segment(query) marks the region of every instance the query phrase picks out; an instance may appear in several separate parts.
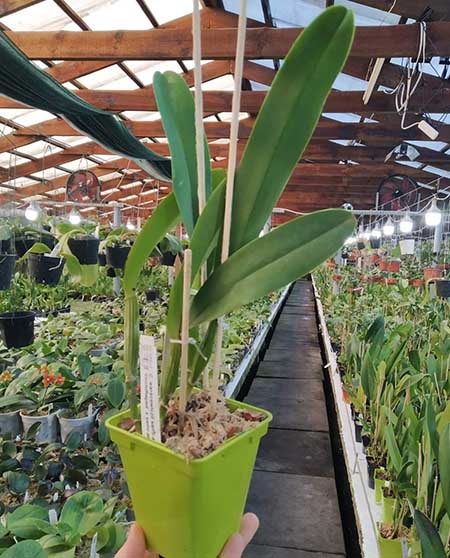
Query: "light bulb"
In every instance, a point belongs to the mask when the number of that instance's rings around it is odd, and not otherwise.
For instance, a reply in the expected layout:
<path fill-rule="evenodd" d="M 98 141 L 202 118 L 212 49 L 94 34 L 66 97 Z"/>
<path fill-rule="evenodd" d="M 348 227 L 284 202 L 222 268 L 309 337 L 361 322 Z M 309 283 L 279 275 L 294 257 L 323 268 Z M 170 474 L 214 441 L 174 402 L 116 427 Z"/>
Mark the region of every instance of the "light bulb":
<path fill-rule="evenodd" d="M 438 226 L 441 222 L 442 218 L 442 214 L 436 203 L 435 197 L 432 201 L 430 208 L 426 211 L 425 216 L 425 221 L 426 225 L 430 227 L 434 227 Z"/>
<path fill-rule="evenodd" d="M 131 220 L 132 219 L 128 219 L 127 223 L 126 224 L 126 228 L 131 231 L 135 230 L 136 228 L 136 227 Z"/>
<path fill-rule="evenodd" d="M 413 229 L 413 222 L 409 215 L 407 215 L 400 221 L 399 225 L 400 231 L 403 233 L 411 233 Z"/>
<path fill-rule="evenodd" d="M 389 218 L 383 227 L 383 234 L 386 236 L 391 236 L 393 235 L 395 231 L 395 227 L 391 219 Z"/>
<path fill-rule="evenodd" d="M 69 222 L 73 225 L 79 225 L 81 222 L 81 216 L 79 212 L 74 208 L 75 209 L 72 209 L 69 215 Z"/>
<path fill-rule="evenodd" d="M 377 239 L 381 238 L 381 232 L 378 226 L 379 225 L 376 225 L 371 234 L 371 237 Z"/>
<path fill-rule="evenodd" d="M 36 202 L 32 201 L 30 204 L 26 209 L 25 212 L 25 216 L 27 220 L 31 221 L 35 221 L 39 218 L 40 209 Z"/>

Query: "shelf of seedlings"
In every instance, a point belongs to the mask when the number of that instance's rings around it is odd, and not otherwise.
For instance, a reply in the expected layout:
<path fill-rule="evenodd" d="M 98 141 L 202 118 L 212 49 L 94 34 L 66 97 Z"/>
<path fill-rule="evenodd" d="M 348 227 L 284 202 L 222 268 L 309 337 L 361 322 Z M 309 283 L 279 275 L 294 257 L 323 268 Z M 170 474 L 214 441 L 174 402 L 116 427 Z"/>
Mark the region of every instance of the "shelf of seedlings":
<path fill-rule="evenodd" d="M 360 545 L 363 558 L 379 558 L 377 539 L 377 522 L 381 520 L 381 511 L 375 502 L 375 491 L 368 487 L 368 480 L 367 463 L 362 444 L 356 441 L 350 405 L 344 402 L 342 396 L 342 384 L 337 361 L 337 356 L 333 348 L 327 327 L 323 307 L 314 277 L 312 279 L 319 320 L 319 327 L 327 363 L 325 367 L 328 373 L 332 389 L 347 472 L 353 500 L 354 511 L 360 537 Z"/>
<path fill-rule="evenodd" d="M 267 321 L 262 324 L 253 341 L 250 347 L 237 368 L 231 381 L 225 386 L 225 396 L 232 399 L 237 397 L 253 366 L 256 363 L 272 329 L 292 287 L 292 285 L 288 285 L 281 293 L 279 298 L 272 306 L 270 315 Z"/>

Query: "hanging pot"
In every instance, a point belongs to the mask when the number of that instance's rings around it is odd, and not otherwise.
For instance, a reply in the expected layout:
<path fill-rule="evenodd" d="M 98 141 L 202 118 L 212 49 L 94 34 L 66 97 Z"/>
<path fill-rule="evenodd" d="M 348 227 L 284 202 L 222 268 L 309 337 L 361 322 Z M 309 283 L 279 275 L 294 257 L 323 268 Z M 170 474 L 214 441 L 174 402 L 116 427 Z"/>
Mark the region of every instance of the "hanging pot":
<path fill-rule="evenodd" d="M 17 312 L 8 312 L 0 314 L 0 337 L 8 348 L 19 348 L 28 346 L 32 344 L 34 340 L 34 322 L 35 316 L 34 312 L 21 311 Z"/>
<path fill-rule="evenodd" d="M 20 414 L 23 423 L 24 435 L 26 436 L 31 427 L 38 423 L 41 425 L 36 435 L 35 439 L 37 443 L 49 443 L 56 442 L 58 438 L 58 423 L 57 418 L 59 411 L 47 415 L 39 416 L 33 416 L 21 413 Z"/>
<path fill-rule="evenodd" d="M 381 246 L 381 239 L 379 238 L 371 238 L 369 241 L 372 249 L 379 249 Z"/>
<path fill-rule="evenodd" d="M 0 291 L 9 289 L 10 287 L 14 271 L 15 262 L 16 256 L 9 254 L 0 254 Z"/>
<path fill-rule="evenodd" d="M 127 245 L 116 245 L 106 247 L 106 261 L 108 265 L 115 269 L 124 270 L 127 258 L 130 251 L 131 247 Z"/>
<path fill-rule="evenodd" d="M 436 281 L 436 292 L 438 297 L 443 298 L 450 298 L 450 280 L 446 279 L 441 279 Z"/>
<path fill-rule="evenodd" d="M 379 532 L 378 534 L 379 558 L 403 558 L 403 545 L 401 539 L 387 539 L 383 537 Z"/>
<path fill-rule="evenodd" d="M 80 238 L 69 238 L 68 243 L 71 252 L 78 260 L 81 265 L 94 265 L 98 263 L 98 252 L 100 241 L 93 236 L 87 235 Z"/>
<path fill-rule="evenodd" d="M 170 267 L 174 266 L 176 258 L 176 254 L 172 254 L 171 252 L 163 252 L 162 254 L 161 263 L 162 265 Z"/>
<path fill-rule="evenodd" d="M 16 252 L 19 258 L 23 257 L 33 246 L 35 243 L 40 243 L 45 245 L 51 250 L 55 247 L 57 242 L 55 238 L 49 235 L 45 235 L 39 236 L 39 234 L 35 236 L 19 236 L 15 238 L 15 246 Z"/>
<path fill-rule="evenodd" d="M 431 267 L 427 268 L 424 268 L 423 272 L 425 281 L 429 281 L 435 279 L 440 279 L 442 276 L 442 270 L 436 267 Z"/>
<path fill-rule="evenodd" d="M 102 253 L 98 253 L 98 262 L 99 266 L 103 266 L 102 267 L 106 266 L 106 254 Z"/>
<path fill-rule="evenodd" d="M 159 289 L 155 289 L 151 288 L 146 291 L 146 298 L 147 302 L 150 302 L 158 300 L 160 297 L 160 293 Z"/>
<path fill-rule="evenodd" d="M 9 434 L 12 440 L 22 433 L 22 426 L 19 411 L 0 413 L 0 434 L 3 439 L 5 434 Z"/>
<path fill-rule="evenodd" d="M 93 415 L 77 418 L 65 418 L 62 416 L 58 416 L 59 423 L 60 427 L 61 439 L 64 444 L 72 432 L 79 432 L 84 440 L 89 440 L 91 439 L 96 417 L 96 413 L 91 414 Z"/>
<path fill-rule="evenodd" d="M 154 552 L 168 558 L 201 558 L 218 556 L 225 542 L 231 534 L 238 531 L 260 440 L 266 434 L 271 418 L 270 414 L 242 403 L 228 400 L 231 409 L 241 408 L 265 413 L 267 418 L 253 428 L 230 439 L 211 454 L 201 459 L 188 461 L 181 455 L 175 453 L 162 444 L 145 438 L 141 435 L 124 430 L 119 426 L 122 421 L 130 416 L 127 410 L 105 421 L 112 439 L 118 445 L 131 494 L 137 522 L 143 527 L 149 544 Z"/>
<path fill-rule="evenodd" d="M 55 286 L 59 283 L 64 267 L 65 259 L 61 257 L 53 257 L 43 254 L 34 254 L 32 253 L 28 255 L 28 268 L 29 274 L 34 280 L 36 282 L 40 284 L 45 284 L 49 286 Z"/>
<path fill-rule="evenodd" d="M 404 239 L 399 241 L 399 245 L 401 254 L 404 255 L 414 255 L 415 247 L 415 239 Z"/>

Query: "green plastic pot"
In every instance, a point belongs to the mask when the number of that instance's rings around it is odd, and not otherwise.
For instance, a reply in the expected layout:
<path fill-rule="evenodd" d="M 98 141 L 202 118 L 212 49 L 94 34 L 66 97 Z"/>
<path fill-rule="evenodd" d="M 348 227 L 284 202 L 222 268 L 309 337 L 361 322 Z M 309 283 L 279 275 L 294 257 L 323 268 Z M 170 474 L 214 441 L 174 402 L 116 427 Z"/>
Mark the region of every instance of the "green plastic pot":
<path fill-rule="evenodd" d="M 391 524 L 393 521 L 394 512 L 395 504 L 395 498 L 385 497 L 383 494 L 382 499 L 382 519 L 383 523 L 387 524 Z"/>
<path fill-rule="evenodd" d="M 377 468 L 374 473 L 375 495 L 375 500 L 378 505 L 382 502 L 383 495 L 382 490 L 385 485 L 385 480 L 377 477 L 379 473 L 384 473 L 384 470 L 380 468 Z"/>
<path fill-rule="evenodd" d="M 385 539 L 378 533 L 379 558 L 403 558 L 403 548 L 401 539 Z"/>
<path fill-rule="evenodd" d="M 138 434 L 128 432 L 118 427 L 122 420 L 131 416 L 129 411 L 119 413 L 106 421 L 112 440 L 118 445 L 133 503 L 136 519 L 145 532 L 150 549 L 165 558 L 216 558 L 231 535 L 239 530 L 241 517 L 244 510 L 252 473 L 260 440 L 267 432 L 272 417 L 270 413 L 232 400 L 226 400 L 231 409 L 241 408 L 264 413 L 268 417 L 252 429 L 230 439 L 207 457 L 188 462 L 184 457 L 172 451 L 160 443 L 148 439 Z"/>

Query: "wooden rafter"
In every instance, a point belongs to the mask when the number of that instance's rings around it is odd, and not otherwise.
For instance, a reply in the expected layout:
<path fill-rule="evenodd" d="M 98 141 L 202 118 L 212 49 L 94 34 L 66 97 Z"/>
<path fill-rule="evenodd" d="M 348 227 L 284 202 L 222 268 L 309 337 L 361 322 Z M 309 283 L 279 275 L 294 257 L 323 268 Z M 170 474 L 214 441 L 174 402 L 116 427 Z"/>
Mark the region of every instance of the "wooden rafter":
<path fill-rule="evenodd" d="M 419 19 L 430 10 L 429 18 L 432 20 L 450 19 L 450 6 L 448 0 L 397 0 L 395 3 L 394 0 L 354 0 L 356 3 L 386 11 L 392 10 L 393 13 L 401 15 L 408 18 Z"/>
<path fill-rule="evenodd" d="M 0 17 L 4 17 L 10 15 L 19 11 L 23 9 L 37 4 L 43 0 L 0 0 Z"/>
<path fill-rule="evenodd" d="M 31 59 L 50 60 L 147 60 L 173 60 L 192 57 L 192 37 L 190 28 L 179 27 L 175 30 L 159 28 L 147 31 L 84 31 L 82 42 L 78 32 L 6 32 L 16 45 Z M 358 27 L 350 56 L 369 58 L 376 57 L 416 56 L 419 26 L 415 24 L 377 27 Z M 263 27 L 247 29 L 246 49 L 245 56 L 249 59 L 283 58 L 302 30 L 298 28 L 286 28 L 280 29 Z M 237 30 L 232 28 L 215 28 L 202 30 L 202 55 L 204 59 L 234 59 Z M 428 39 L 428 54 L 446 56 L 450 56 L 450 42 L 448 38 L 450 30 L 450 22 L 431 22 L 427 27 Z"/>

